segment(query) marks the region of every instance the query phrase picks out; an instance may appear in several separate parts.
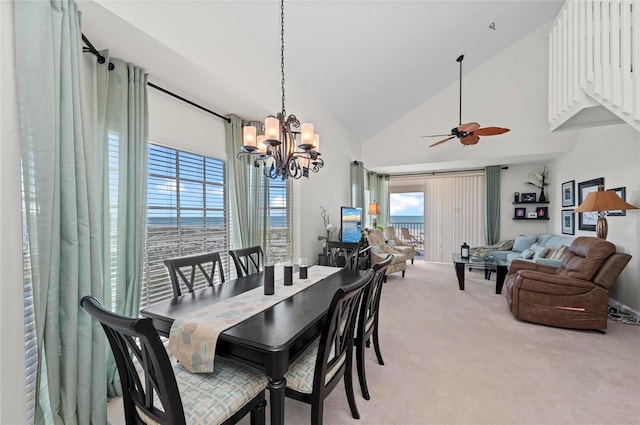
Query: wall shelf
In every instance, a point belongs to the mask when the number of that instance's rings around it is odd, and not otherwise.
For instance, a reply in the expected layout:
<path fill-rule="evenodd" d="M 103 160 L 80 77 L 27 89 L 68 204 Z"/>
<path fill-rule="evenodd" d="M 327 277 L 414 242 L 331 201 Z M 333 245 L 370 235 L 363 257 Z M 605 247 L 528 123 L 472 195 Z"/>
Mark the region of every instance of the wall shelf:
<path fill-rule="evenodd" d="M 540 202 L 512 202 L 513 205 L 526 205 L 543 204 L 548 204 L 551 202 L 549 201 L 544 201 Z"/>
<path fill-rule="evenodd" d="M 550 220 L 550 218 L 548 217 L 533 218 L 523 217 L 513 217 L 513 220 L 524 220 L 537 221 Z"/>

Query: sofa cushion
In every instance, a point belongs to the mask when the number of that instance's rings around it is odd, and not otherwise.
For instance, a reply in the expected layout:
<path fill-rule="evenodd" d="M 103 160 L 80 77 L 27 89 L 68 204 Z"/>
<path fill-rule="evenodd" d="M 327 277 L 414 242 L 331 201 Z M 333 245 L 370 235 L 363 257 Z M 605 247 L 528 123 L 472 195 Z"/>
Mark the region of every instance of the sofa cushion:
<path fill-rule="evenodd" d="M 529 236 L 520 235 L 515 239 L 513 247 L 513 251 L 521 252 L 528 248 L 529 248 L 535 243 L 537 239 L 537 235 Z"/>

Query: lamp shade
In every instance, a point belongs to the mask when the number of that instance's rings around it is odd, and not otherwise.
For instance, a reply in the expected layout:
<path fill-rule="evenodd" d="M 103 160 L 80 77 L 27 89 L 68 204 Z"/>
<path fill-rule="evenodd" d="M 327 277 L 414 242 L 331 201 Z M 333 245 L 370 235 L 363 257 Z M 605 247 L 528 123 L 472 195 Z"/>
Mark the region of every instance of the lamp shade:
<path fill-rule="evenodd" d="M 603 185 L 599 185 L 598 191 L 588 193 L 587 197 L 584 200 L 573 212 L 607 211 L 637 209 L 639 208 L 626 202 L 616 194 L 616 192 L 612 190 L 604 190 Z"/>
<path fill-rule="evenodd" d="M 379 215 L 380 211 L 380 207 L 379 203 L 375 202 L 373 202 L 369 204 L 368 210 L 368 214 L 371 215 Z"/>

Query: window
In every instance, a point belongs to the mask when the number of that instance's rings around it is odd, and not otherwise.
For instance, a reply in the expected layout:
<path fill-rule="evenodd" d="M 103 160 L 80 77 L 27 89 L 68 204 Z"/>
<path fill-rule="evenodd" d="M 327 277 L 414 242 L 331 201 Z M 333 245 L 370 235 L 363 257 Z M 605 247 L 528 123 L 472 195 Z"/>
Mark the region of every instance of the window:
<path fill-rule="evenodd" d="M 289 187 L 288 180 L 274 179 L 267 179 L 267 190 L 268 194 L 267 203 L 267 212 L 266 249 L 265 253 L 275 261 L 279 261 L 292 256 L 292 242 L 291 231 L 292 227 L 291 214 L 292 209 L 291 204 L 291 195 Z"/>
<path fill-rule="evenodd" d="M 226 200 L 226 164 L 220 160 L 156 145 L 149 143 L 147 213 L 147 231 L 140 308 L 173 297 L 167 272 L 163 262 L 166 258 L 190 255 L 204 252 L 217 251 L 221 254 L 226 274 L 229 275 L 229 261 L 228 257 L 229 235 Z M 193 286 L 197 288 L 206 286 L 204 279 Z"/>

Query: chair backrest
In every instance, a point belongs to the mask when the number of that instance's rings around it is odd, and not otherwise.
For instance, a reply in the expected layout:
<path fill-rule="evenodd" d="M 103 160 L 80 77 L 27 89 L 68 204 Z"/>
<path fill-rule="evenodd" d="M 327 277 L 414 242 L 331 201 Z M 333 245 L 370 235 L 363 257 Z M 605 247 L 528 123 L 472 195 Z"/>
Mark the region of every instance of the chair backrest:
<path fill-rule="evenodd" d="M 140 418 L 141 413 L 159 424 L 185 425 L 185 418 L 182 402 L 172 366 L 166 351 L 150 319 L 125 317 L 106 310 L 97 299 L 91 296 L 84 296 L 80 303 L 86 311 L 100 322 L 105 332 L 115 359 L 121 382 L 126 425 L 145 423 Z M 142 368 L 141 378 L 134 364 L 134 357 Z M 159 399 L 161 406 L 153 405 Z"/>
<path fill-rule="evenodd" d="M 386 225 L 383 232 L 384 238 L 388 241 L 393 241 L 397 244 L 405 244 L 402 240 L 398 238 L 395 232 L 395 227 L 392 225 Z"/>
<path fill-rule="evenodd" d="M 355 270 L 358 268 L 358 264 L 360 248 L 360 243 L 356 242 L 345 242 L 327 241 L 327 261 L 329 266 L 338 267 L 343 267 L 351 270 Z"/>
<path fill-rule="evenodd" d="M 182 292 L 181 286 L 184 284 L 189 292 L 193 292 L 194 285 L 204 280 L 208 283 L 208 286 L 213 286 L 215 279 L 215 273 L 218 269 L 219 279 L 219 283 L 223 283 L 225 279 L 220 253 L 216 252 L 197 255 L 170 259 L 165 260 L 164 263 L 168 270 L 170 275 L 174 298 L 181 296 Z M 201 272 L 197 274 L 196 270 Z M 190 276 L 188 278 L 185 272 Z"/>
<path fill-rule="evenodd" d="M 393 260 L 393 255 L 387 255 L 384 261 L 373 265 L 373 270 L 374 274 L 370 284 L 365 288 L 364 292 L 357 325 L 357 334 L 364 343 L 373 331 L 375 322 L 378 320 L 378 314 L 383 283 L 387 268 Z"/>
<path fill-rule="evenodd" d="M 353 336 L 359 308 L 364 290 L 373 277 L 373 271 L 368 269 L 358 281 L 348 286 L 337 289 L 333 297 L 322 327 L 314 374 L 313 394 L 326 394 L 333 389 L 345 372 L 350 373 L 346 368 L 351 362 L 353 351 Z"/>
<path fill-rule="evenodd" d="M 610 242 L 600 238 L 590 237 L 577 237 L 572 243 L 569 248 L 569 252 L 564 255 L 562 265 L 556 272 L 557 275 L 590 281 L 595 277 L 598 271 L 607 258 L 616 252 L 616 246 Z"/>
<path fill-rule="evenodd" d="M 381 230 L 374 228 L 368 228 L 370 229 L 366 229 L 366 233 L 365 234 L 369 244 L 373 245 L 377 245 L 381 247 L 383 247 L 387 246 Z"/>
<path fill-rule="evenodd" d="M 240 277 L 259 272 L 264 265 L 264 255 L 261 246 L 257 245 L 252 247 L 237 249 L 229 251 L 236 267 L 237 276 Z"/>

